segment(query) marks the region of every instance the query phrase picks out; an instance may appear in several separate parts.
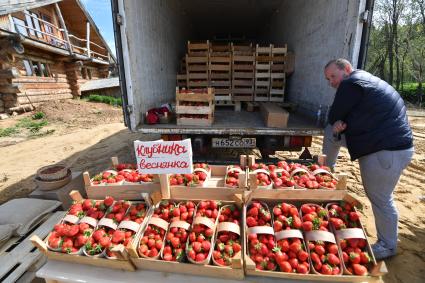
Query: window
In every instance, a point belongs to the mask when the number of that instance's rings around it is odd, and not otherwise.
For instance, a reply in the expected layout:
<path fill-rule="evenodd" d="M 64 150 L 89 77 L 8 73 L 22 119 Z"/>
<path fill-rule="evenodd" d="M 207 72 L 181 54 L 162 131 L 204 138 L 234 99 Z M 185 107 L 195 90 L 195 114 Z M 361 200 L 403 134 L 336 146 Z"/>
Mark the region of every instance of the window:
<path fill-rule="evenodd" d="M 42 73 L 39 66 L 39 62 L 33 61 L 32 60 L 32 65 L 34 72 L 34 73 L 36 76 L 40 76 L 41 78 L 42 74 Z"/>
<path fill-rule="evenodd" d="M 31 64 L 29 60 L 24 59 L 23 62 L 26 72 L 26 76 L 32 76 L 33 74 L 32 67 L 31 69 Z"/>
<path fill-rule="evenodd" d="M 32 18 L 34 28 L 38 31 L 37 33 L 37 37 L 40 38 L 44 37 L 43 36 L 41 32 L 41 29 L 37 14 L 33 12 L 30 12 L 30 14 L 34 17 L 30 17 Z"/>
<path fill-rule="evenodd" d="M 25 19 L 26 25 L 30 28 L 28 28 L 30 35 L 35 36 L 34 26 L 33 23 L 32 18 L 29 14 L 25 12 L 25 17 L 26 21 Z"/>
<path fill-rule="evenodd" d="M 87 68 L 87 73 L 88 79 L 92 79 L 92 76 L 91 69 Z"/>
<path fill-rule="evenodd" d="M 28 34 L 25 22 L 26 21 L 13 17 L 13 20 L 15 24 L 17 31 L 21 34 L 25 36 L 28 36 Z"/>
<path fill-rule="evenodd" d="M 45 77 L 50 77 L 50 76 L 47 64 L 43 63 L 40 63 L 41 72 L 44 76 Z"/>

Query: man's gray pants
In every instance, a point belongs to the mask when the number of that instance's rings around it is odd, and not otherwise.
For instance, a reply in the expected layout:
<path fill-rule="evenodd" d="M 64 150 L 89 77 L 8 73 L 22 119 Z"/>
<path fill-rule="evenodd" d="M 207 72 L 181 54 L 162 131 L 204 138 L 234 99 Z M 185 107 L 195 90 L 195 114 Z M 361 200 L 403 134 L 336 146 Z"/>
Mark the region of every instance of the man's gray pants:
<path fill-rule="evenodd" d="M 398 222 L 398 212 L 393 197 L 393 192 L 404 169 L 407 167 L 411 160 L 415 149 L 413 147 L 409 149 L 392 151 L 384 150 L 367 155 L 359 158 L 359 165 L 364 189 L 372 205 L 378 241 L 382 241 L 386 248 L 393 249 L 397 248 Z M 326 165 L 332 168 L 335 166 L 336 160 L 341 146 L 346 147 L 345 135 L 341 135 L 341 140 L 337 141 L 333 136 L 332 130 L 332 126 L 328 125 L 325 130 L 322 153 L 326 155 Z"/>

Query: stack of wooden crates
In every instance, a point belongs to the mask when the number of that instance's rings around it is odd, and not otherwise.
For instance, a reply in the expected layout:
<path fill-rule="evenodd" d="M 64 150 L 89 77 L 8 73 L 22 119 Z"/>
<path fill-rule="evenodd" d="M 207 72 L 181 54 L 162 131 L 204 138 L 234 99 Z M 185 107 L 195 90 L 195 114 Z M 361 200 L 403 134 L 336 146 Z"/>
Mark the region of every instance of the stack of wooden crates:
<path fill-rule="evenodd" d="M 240 110 L 240 102 L 264 102 L 268 101 L 275 102 L 284 102 L 285 88 L 286 84 L 287 56 L 287 45 L 275 46 L 271 44 L 262 46 L 258 45 L 254 46 L 250 43 L 246 44 L 236 43 L 212 43 L 208 41 L 193 42 L 189 41 L 187 45 L 187 54 L 181 61 L 181 67 L 177 75 L 177 86 L 181 89 L 205 89 L 209 87 L 214 88 L 214 97 L 215 105 L 220 106 L 235 106 L 235 110 Z"/>

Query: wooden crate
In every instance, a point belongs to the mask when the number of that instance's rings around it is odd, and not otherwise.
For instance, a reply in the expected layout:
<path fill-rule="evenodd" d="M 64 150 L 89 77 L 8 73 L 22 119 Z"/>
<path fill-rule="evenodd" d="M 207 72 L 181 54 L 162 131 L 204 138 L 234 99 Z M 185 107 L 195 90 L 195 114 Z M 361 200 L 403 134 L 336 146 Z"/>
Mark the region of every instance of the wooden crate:
<path fill-rule="evenodd" d="M 271 74 L 270 85 L 270 92 L 269 101 L 276 102 L 284 102 L 285 89 L 286 85 L 286 77 L 285 73 L 276 73 L 272 72 Z"/>
<path fill-rule="evenodd" d="M 177 81 L 176 85 L 181 88 L 187 88 L 187 74 L 177 74 L 177 76 L 176 81 Z"/>
<path fill-rule="evenodd" d="M 245 56 L 251 56 L 254 54 L 254 50 L 252 44 L 253 43 L 231 43 L 231 48 L 232 56 L 238 55 Z"/>
<path fill-rule="evenodd" d="M 34 229 L 27 234 L 21 237 L 12 237 L 1 246 L 0 251 L 0 282 L 30 282 L 35 279 L 37 270 L 43 265 L 44 265 L 47 259 L 44 254 L 34 248 L 29 239 L 34 235 L 39 235 L 42 237 L 46 237 L 49 233 L 54 225 L 64 216 L 65 212 L 63 210 L 46 215 L 38 224 L 34 226 Z"/>
<path fill-rule="evenodd" d="M 176 100 L 177 102 L 176 107 L 177 121 L 177 125 L 196 126 L 211 126 L 214 121 L 214 113 L 215 109 L 214 100 L 214 92 L 212 88 L 208 88 L 204 91 L 198 92 L 189 92 L 184 93 L 180 92 L 179 88 L 176 88 Z M 196 103 L 199 102 L 209 104 L 205 106 L 190 106 L 184 104 L 186 103 Z M 198 115 L 204 115 L 201 117 L 195 117 Z"/>
<path fill-rule="evenodd" d="M 187 46 L 188 55 L 196 57 L 208 57 L 208 53 L 210 48 L 210 43 L 207 39 L 207 41 L 188 41 Z"/>
<path fill-rule="evenodd" d="M 355 204 L 359 204 L 358 200 L 344 190 L 318 192 L 316 191 L 302 191 L 292 190 L 277 192 L 273 192 L 277 190 L 269 190 L 269 192 L 264 190 L 258 191 L 245 192 L 244 200 L 245 204 L 249 203 L 253 199 L 254 199 L 274 204 L 283 201 L 295 204 L 299 206 L 302 203 L 326 203 L 336 201 L 345 201 Z M 245 262 L 245 271 L 246 275 L 297 280 L 322 281 L 327 282 L 381 282 L 381 276 L 387 273 L 384 261 L 379 263 L 371 270 L 371 275 L 365 276 L 341 275 L 333 276 L 329 275 L 309 274 L 300 274 L 286 273 L 278 271 L 264 271 L 256 270 L 255 264 L 248 255 L 245 248 L 245 252 L 244 256 Z M 244 246 L 247 247 L 247 236 L 243 237 L 244 242 Z M 246 229 L 246 221 L 244 217 L 244 226 Z"/>
<path fill-rule="evenodd" d="M 266 46 L 259 46 L 257 43 L 255 51 L 255 84 L 254 97 L 254 101 L 269 101 L 270 83 L 270 71 L 271 53 L 272 45 Z"/>
<path fill-rule="evenodd" d="M 204 88 L 208 87 L 209 83 L 208 70 L 208 54 L 202 57 L 186 55 L 186 63 L 187 87 L 191 89 L 192 88 Z"/>
<path fill-rule="evenodd" d="M 47 248 L 46 242 L 47 238 L 43 240 L 38 236 L 39 234 L 34 233 L 34 235 L 29 239 L 33 245 L 39 249 L 49 260 L 55 260 L 87 265 L 94 266 L 125 270 L 126 271 L 136 271 L 134 266 L 127 255 L 118 248 L 116 252 L 122 255 L 119 260 L 113 260 L 105 258 L 95 257 L 90 257 L 82 255 L 72 255 L 64 253 L 51 251 Z M 50 223 L 49 227 L 47 227 L 48 233 L 52 230 L 54 225 L 60 221 L 65 214 L 66 213 L 62 212 L 61 217 L 57 219 L 56 223 Z"/>
<path fill-rule="evenodd" d="M 209 76 L 209 86 L 214 88 L 215 92 L 215 101 L 219 101 L 223 100 L 230 101 L 231 99 L 231 65 L 232 63 L 230 55 L 226 56 L 218 56 L 210 54 L 209 61 L 209 70 L 208 68 Z"/>
<path fill-rule="evenodd" d="M 245 275 L 243 263 L 243 245 L 241 252 L 235 255 L 232 261 L 232 265 L 228 267 L 224 267 L 216 266 L 211 264 L 201 265 L 184 262 L 176 262 L 164 261 L 160 259 L 150 259 L 139 257 L 137 250 L 140 238 L 143 234 L 143 231 L 140 231 L 135 238 L 136 239 L 128 250 L 128 254 L 130 255 L 130 259 L 137 269 L 158 271 L 163 272 L 174 272 L 191 275 L 214 277 L 227 279 L 242 280 Z M 237 203 L 241 207 L 243 207 L 242 200 L 241 198 L 235 198 L 230 195 L 228 199 L 220 199 L 223 201 L 230 203 Z M 178 202 L 180 200 L 197 200 L 191 197 L 191 193 L 187 192 L 182 199 L 174 199 L 172 198 L 169 200 Z M 241 227 L 241 238 L 244 233 L 243 227 Z M 206 194 L 204 199 L 210 199 Z"/>
<path fill-rule="evenodd" d="M 272 57 L 272 62 L 279 62 L 284 63 L 285 61 L 285 57 L 287 54 L 287 45 L 285 44 L 281 46 L 278 46 L 272 45 L 271 51 Z"/>
<path fill-rule="evenodd" d="M 91 178 L 88 172 L 84 172 L 83 175 L 87 197 L 91 199 L 103 199 L 107 196 L 111 196 L 116 199 L 135 200 L 139 200 L 143 199 L 142 194 L 143 193 L 151 194 L 160 192 L 160 183 L 156 176 L 155 182 L 151 183 L 142 184 L 120 185 L 91 185 Z"/>
<path fill-rule="evenodd" d="M 251 101 L 253 100 L 255 80 L 255 75 L 254 71 L 255 67 L 255 57 L 246 55 L 232 55 L 232 96 L 234 101 Z"/>
<path fill-rule="evenodd" d="M 210 42 L 210 48 L 209 53 L 210 57 L 212 56 L 216 56 L 220 57 L 223 56 L 231 56 L 231 44 L 229 43 L 216 43 L 212 42 L 211 44 Z"/>
<path fill-rule="evenodd" d="M 228 166 L 222 165 L 208 165 L 211 169 L 211 176 L 204 184 L 204 186 L 200 187 L 174 186 L 168 186 L 165 190 L 170 190 L 170 198 L 178 200 L 184 200 L 188 199 L 199 200 L 211 199 L 216 200 L 233 200 L 235 195 L 239 194 L 242 196 L 243 192 L 247 189 L 247 173 L 240 174 L 239 183 L 239 188 L 230 188 L 225 186 L 225 182 L 226 168 Z M 166 186 L 168 184 L 161 184 Z"/>
<path fill-rule="evenodd" d="M 91 178 L 89 172 L 83 172 L 83 179 L 86 192 L 88 198 L 93 199 L 103 199 L 107 196 L 111 196 L 116 199 L 135 200 L 139 200 L 143 199 L 142 193 L 149 194 L 160 194 L 160 190 L 161 188 L 158 175 L 154 175 L 154 182 L 150 183 L 133 184 L 127 185 L 126 184 L 120 185 L 93 185 L 91 182 Z M 119 163 L 118 157 L 111 157 L 112 167 L 116 167 Z"/>

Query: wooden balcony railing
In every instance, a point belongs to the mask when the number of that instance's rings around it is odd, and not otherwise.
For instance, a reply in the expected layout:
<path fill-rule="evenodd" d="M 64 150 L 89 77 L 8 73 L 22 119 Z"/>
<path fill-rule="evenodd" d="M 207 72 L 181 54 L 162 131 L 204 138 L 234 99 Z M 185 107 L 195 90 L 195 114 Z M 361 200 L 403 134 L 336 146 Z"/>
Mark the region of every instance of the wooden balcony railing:
<path fill-rule="evenodd" d="M 24 11 L 25 15 L 35 19 L 39 24 L 35 27 L 24 24 L 14 20 L 13 23 L 15 27 L 15 31 L 26 37 L 47 43 L 53 46 L 68 50 L 72 53 L 83 55 L 88 57 L 105 61 L 109 61 L 109 55 L 106 51 L 106 55 L 92 50 L 92 46 L 103 51 L 107 49 L 89 40 L 90 32 L 90 27 L 88 22 L 87 25 L 87 39 L 80 38 L 68 32 L 64 29 L 59 27 L 32 14 L 27 11 Z M 68 36 L 69 42 L 67 39 Z"/>

